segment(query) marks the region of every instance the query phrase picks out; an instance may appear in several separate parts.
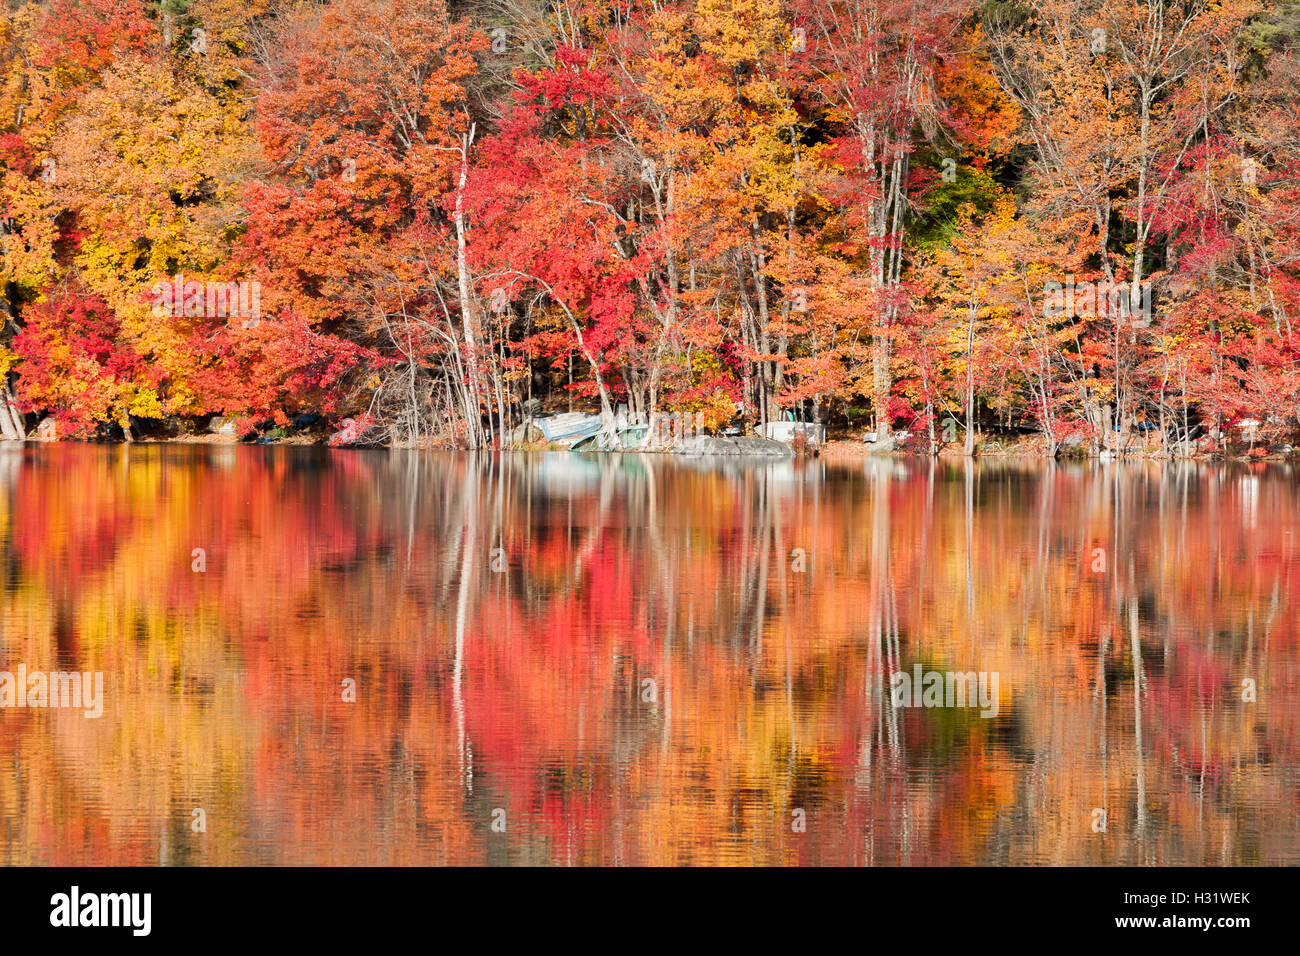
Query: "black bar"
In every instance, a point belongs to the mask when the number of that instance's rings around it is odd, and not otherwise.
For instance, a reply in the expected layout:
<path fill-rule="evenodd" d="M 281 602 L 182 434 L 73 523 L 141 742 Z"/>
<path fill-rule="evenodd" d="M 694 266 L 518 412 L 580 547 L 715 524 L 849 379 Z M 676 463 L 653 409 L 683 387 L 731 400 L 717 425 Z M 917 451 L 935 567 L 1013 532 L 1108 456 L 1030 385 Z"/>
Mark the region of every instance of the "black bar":
<path fill-rule="evenodd" d="M 7 944 L 27 938 L 51 943 L 113 940 L 120 944 L 293 944 L 389 946 L 407 939 L 425 941 L 433 951 L 466 933 L 493 944 L 515 939 L 536 946 L 584 940 L 584 946 L 673 945 L 675 940 L 735 942 L 827 944 L 836 939 L 910 939 L 918 945 L 1009 946 L 1030 940 L 1072 947 L 1077 941 L 1106 940 L 1182 945 L 1194 936 L 1223 947 L 1288 930 L 1287 902 L 1295 873 L 1281 869 L 1053 869 L 948 868 L 666 870 L 408 869 L 241 868 L 9 869 L 0 872 Z M 113 927 L 52 926 L 58 893 L 68 897 L 75 885 L 85 914 L 87 894 L 149 893 L 149 935 L 134 935 L 143 923 L 143 899 Z M 1133 919 L 1154 921 L 1151 925 L 1119 925 Z"/>

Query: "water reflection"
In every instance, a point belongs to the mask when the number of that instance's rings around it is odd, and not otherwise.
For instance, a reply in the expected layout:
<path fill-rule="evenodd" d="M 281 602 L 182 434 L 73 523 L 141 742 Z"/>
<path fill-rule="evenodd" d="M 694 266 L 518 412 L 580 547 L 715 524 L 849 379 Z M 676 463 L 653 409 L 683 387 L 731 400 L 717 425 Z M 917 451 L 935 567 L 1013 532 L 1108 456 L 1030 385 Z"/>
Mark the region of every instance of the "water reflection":
<path fill-rule="evenodd" d="M 0 668 L 103 671 L 104 717 L 57 709 L 0 709 L 0 858 L 5 864 L 470 863 L 1205 864 L 1300 862 L 1296 602 L 1300 502 L 1293 474 L 1283 469 L 870 461 L 855 464 L 670 461 L 651 456 L 483 456 L 206 446 L 58 446 L 0 450 L 0 531 L 4 568 Z M 913 670 L 999 674 L 998 716 L 959 707 L 893 707 L 890 675 Z"/>

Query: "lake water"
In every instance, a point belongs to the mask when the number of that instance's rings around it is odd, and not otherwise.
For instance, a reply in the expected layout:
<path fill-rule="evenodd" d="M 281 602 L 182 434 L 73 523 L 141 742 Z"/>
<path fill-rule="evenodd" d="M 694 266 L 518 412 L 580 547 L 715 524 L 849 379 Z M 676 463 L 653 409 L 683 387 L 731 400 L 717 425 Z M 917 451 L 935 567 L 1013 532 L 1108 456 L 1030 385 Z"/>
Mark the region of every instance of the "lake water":
<path fill-rule="evenodd" d="M 1300 864 L 1300 648 L 1300 493 L 1289 469 L 891 460 L 845 463 L 678 462 L 655 456 L 483 455 L 228 446 L 56 446 L 0 448 L 0 670 L 103 673 L 102 717 L 63 705 L 0 708 L 0 862 L 7 864 Z M 893 699 L 898 674 L 978 675 L 993 706 L 944 696 Z"/>

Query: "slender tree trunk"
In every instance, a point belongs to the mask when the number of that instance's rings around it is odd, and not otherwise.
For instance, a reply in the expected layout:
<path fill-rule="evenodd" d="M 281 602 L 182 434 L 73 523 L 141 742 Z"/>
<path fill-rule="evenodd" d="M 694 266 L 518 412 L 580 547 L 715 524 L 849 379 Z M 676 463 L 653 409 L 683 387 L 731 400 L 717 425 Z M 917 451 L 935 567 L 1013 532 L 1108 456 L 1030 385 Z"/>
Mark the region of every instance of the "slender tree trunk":
<path fill-rule="evenodd" d="M 22 440 L 23 436 L 20 433 L 17 424 L 12 420 L 10 409 L 6 401 L 0 404 L 0 430 L 3 434 L 3 439 L 12 441 Z"/>
<path fill-rule="evenodd" d="M 474 447 L 482 447 L 483 441 L 479 379 L 479 362 L 472 283 L 467 255 L 467 242 L 463 198 L 468 176 L 468 156 L 475 136 L 476 126 L 471 124 L 469 131 L 461 137 L 461 159 L 454 211 L 454 221 L 457 245 L 457 275 L 464 342 L 466 351 L 467 405 L 469 440 Z"/>
<path fill-rule="evenodd" d="M 975 408 L 974 373 L 975 354 L 974 356 L 976 310 L 975 305 L 975 285 L 972 279 L 971 299 L 968 310 L 967 364 L 965 407 L 966 429 L 964 453 L 968 457 L 973 456 L 975 452 L 975 424 L 974 420 Z"/>

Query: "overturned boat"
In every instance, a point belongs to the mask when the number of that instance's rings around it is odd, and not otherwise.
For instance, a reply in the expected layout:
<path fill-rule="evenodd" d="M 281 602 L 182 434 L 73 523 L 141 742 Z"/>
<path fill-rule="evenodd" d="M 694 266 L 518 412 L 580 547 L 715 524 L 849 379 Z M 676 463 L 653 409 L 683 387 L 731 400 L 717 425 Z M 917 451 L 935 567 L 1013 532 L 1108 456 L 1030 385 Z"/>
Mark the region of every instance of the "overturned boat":
<path fill-rule="evenodd" d="M 533 418 L 518 427 L 512 436 L 515 444 L 542 441 L 562 447 L 572 447 L 577 443 L 597 433 L 603 425 L 599 415 L 576 412 L 569 412 Z"/>

